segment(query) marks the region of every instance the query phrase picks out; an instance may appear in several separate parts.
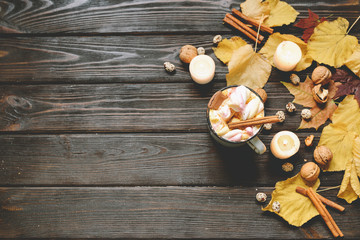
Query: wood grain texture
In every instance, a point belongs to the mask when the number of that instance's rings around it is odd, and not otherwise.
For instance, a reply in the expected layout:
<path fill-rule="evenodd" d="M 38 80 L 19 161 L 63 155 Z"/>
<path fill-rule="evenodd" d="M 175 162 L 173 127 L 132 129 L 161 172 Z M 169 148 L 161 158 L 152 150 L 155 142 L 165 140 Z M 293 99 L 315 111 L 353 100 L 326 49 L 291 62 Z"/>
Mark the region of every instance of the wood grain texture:
<path fill-rule="evenodd" d="M 216 0 L 166 1 L 155 1 L 150 0 L 134 1 L 116 1 L 112 0 L 102 1 L 78 0 L 48 0 L 44 1 L 28 0 L 19 2 L 18 0 L 5 0 L 1 1 L 0 24 L 6 27 L 4 33 L 11 31 L 27 33 L 123 33 L 150 32 L 164 32 L 169 33 L 183 31 L 203 32 L 210 31 L 216 32 L 223 31 L 228 32 L 231 30 L 222 26 L 222 20 L 225 14 L 229 12 L 232 7 L 239 8 L 239 4 L 243 1 Z M 307 8 L 310 8 L 321 16 L 327 16 L 334 12 L 338 12 L 339 16 L 346 16 L 351 21 L 355 20 L 358 15 L 359 7 L 359 0 L 327 0 L 319 2 L 309 0 L 303 1 L 287 0 L 304 18 L 307 13 Z"/>
<path fill-rule="evenodd" d="M 0 194 L 0 203 L 2 207 L 0 221 L 0 237 L 5 238 L 13 237 L 66 238 L 70 236 L 74 238 L 92 238 L 97 237 L 108 238 L 198 238 L 289 239 L 302 239 L 306 238 L 331 239 L 331 234 L 319 216 L 310 221 L 300 228 L 291 227 L 285 221 L 271 213 L 262 213 L 260 205 L 255 202 L 255 195 L 257 191 L 272 192 L 268 188 L 220 187 L 138 187 L 116 188 L 2 188 Z M 345 204 L 346 210 L 343 214 L 330 210 L 332 215 L 347 239 L 357 239 L 360 233 L 360 229 L 352 227 L 360 224 L 360 210 L 359 201 L 351 205 Z M 334 190 L 322 194 L 333 200 Z"/>
<path fill-rule="evenodd" d="M 3 85 L 0 90 L 0 104 L 1 108 L 0 117 L 0 131 L 11 132 L 49 132 L 53 131 L 60 132 L 196 132 L 207 132 L 206 110 L 208 102 L 212 94 L 227 84 L 223 83 L 210 86 L 198 86 L 193 83 L 124 84 L 69 85 Z M 268 94 L 268 99 L 265 105 L 267 115 L 273 115 L 279 110 L 285 110 L 286 103 L 293 100 L 292 96 L 280 82 L 273 82 L 266 85 L 265 89 Z M 286 129 L 295 131 L 301 123 L 300 110 L 293 114 L 287 114 L 287 120 L 283 123 L 274 124 L 274 130 Z M 312 130 L 300 130 L 309 132 Z"/>
<path fill-rule="evenodd" d="M 304 140 L 308 134 L 304 133 L 299 134 L 301 142 L 301 148 L 298 154 L 288 160 L 295 165 L 294 171 L 290 173 L 283 172 L 281 166 L 285 161 L 274 158 L 269 149 L 270 142 L 275 132 L 266 133 L 259 135 L 268 149 L 263 155 L 257 155 L 246 145 L 240 148 L 232 149 L 222 147 L 215 143 L 207 133 L 164 134 L 91 134 L 83 135 L 79 134 L 45 135 L 10 135 L 0 136 L 0 186 L 70 186 L 74 185 L 117 186 L 163 186 L 167 185 L 216 186 L 242 185 L 247 186 L 274 186 L 277 181 L 283 180 L 298 173 L 305 159 L 313 161 L 312 155 L 314 148 L 304 148 Z M 343 172 L 323 173 L 320 177 L 322 186 L 329 186 L 340 185 L 343 176 Z M 319 138 L 319 132 L 314 141 L 316 147 Z"/>

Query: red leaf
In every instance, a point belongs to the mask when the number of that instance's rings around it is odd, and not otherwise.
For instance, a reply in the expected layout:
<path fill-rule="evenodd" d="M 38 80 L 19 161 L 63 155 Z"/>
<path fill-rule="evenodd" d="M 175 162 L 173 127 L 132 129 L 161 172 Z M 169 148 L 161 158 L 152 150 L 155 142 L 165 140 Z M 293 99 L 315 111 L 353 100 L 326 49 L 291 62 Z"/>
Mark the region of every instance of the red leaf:
<path fill-rule="evenodd" d="M 342 85 L 338 85 L 338 89 L 334 98 L 337 98 L 345 95 L 354 94 L 357 101 L 360 107 L 360 79 L 355 75 L 353 73 L 343 69 L 336 69 L 336 71 L 332 78 L 334 81 L 342 83 L 340 84 Z"/>
<path fill-rule="evenodd" d="M 324 16 L 320 19 L 319 20 L 319 16 L 313 12 L 309 9 L 308 8 L 309 16 L 309 17 L 304 19 L 300 19 L 299 21 L 295 26 L 300 28 L 305 29 L 303 34 L 302 39 L 306 42 L 307 42 L 309 38 L 310 38 L 314 31 L 314 28 L 319 24 L 324 21 L 328 21 L 327 20 Z"/>

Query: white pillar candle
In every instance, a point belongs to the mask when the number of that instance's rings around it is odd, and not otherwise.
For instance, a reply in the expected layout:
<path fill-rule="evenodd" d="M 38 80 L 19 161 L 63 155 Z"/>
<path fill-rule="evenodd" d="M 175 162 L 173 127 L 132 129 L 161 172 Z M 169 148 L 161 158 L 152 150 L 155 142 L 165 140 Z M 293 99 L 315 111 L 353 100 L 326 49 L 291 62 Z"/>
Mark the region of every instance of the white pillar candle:
<path fill-rule="evenodd" d="M 197 56 L 191 60 L 189 67 L 189 71 L 192 79 L 196 82 L 200 84 L 206 84 L 210 82 L 213 78 L 215 73 L 215 63 L 213 59 L 207 55 L 199 55 Z"/>
<path fill-rule="evenodd" d="M 302 57 L 302 53 L 300 47 L 295 43 L 291 41 L 282 41 L 278 46 L 274 55 L 273 60 L 274 64 L 279 70 L 284 71 L 289 71 L 293 70 L 301 59 Z"/>

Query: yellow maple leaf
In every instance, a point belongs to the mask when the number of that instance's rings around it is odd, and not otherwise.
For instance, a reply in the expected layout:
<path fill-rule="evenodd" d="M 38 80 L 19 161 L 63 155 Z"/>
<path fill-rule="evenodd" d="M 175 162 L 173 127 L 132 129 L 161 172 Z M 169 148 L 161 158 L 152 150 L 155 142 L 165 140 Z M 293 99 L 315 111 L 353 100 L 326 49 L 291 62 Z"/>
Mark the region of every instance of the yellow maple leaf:
<path fill-rule="evenodd" d="M 298 173 L 297 175 L 284 181 L 277 182 L 274 191 L 273 191 L 271 200 L 267 206 L 262 210 L 273 212 L 280 216 L 290 224 L 299 227 L 311 219 L 319 214 L 309 198 L 302 195 L 296 192 L 296 187 L 309 188 Z M 280 212 L 276 212 L 272 209 L 272 205 L 274 201 L 278 201 L 280 204 Z M 312 187 L 315 191 L 319 187 L 320 183 L 319 178 Z"/>
<path fill-rule="evenodd" d="M 259 52 L 265 56 L 274 67 L 273 58 L 273 57 L 277 48 L 277 47 L 281 42 L 286 41 L 291 41 L 297 44 L 300 48 L 302 52 L 302 58 L 294 70 L 295 71 L 300 71 L 304 70 L 310 66 L 313 60 L 308 54 L 307 56 L 307 44 L 299 38 L 295 37 L 294 35 L 286 34 L 281 34 L 277 32 L 271 35 L 270 35 L 268 39 L 265 44 Z"/>
<path fill-rule="evenodd" d="M 216 48 L 213 48 L 213 50 L 217 58 L 223 62 L 224 64 L 228 64 L 228 63 L 230 60 L 234 51 L 247 44 L 242 38 L 235 36 L 230 39 L 226 39 L 226 38 L 221 41 Z"/>
<path fill-rule="evenodd" d="M 241 9 L 243 14 L 244 14 L 249 17 L 250 17 L 259 21 L 268 17 L 270 13 L 270 11 L 269 2 L 264 2 L 261 0 L 246 0 L 246 1 L 240 4 Z"/>
<path fill-rule="evenodd" d="M 358 175 L 359 178 L 360 176 L 360 138 L 359 136 L 354 139 L 353 156 L 354 161 L 357 175 Z"/>
<path fill-rule="evenodd" d="M 352 55 L 345 61 L 345 65 L 355 74 L 360 77 L 360 45 L 357 45 Z"/>
<path fill-rule="evenodd" d="M 321 23 L 315 28 L 313 33 L 308 42 L 308 54 L 315 60 L 320 63 L 324 63 L 337 68 L 342 66 L 345 62 L 352 54 L 355 48 L 358 44 L 358 41 L 356 37 L 348 35 L 347 31 L 349 24 L 347 20 L 340 17 L 333 21 L 325 21 Z"/>
<path fill-rule="evenodd" d="M 233 85 L 244 85 L 254 89 L 258 88 L 262 88 L 267 82 L 271 72 L 271 67 L 270 63 L 262 57 L 259 53 L 255 53 L 252 48 L 248 43 L 247 45 L 241 47 L 235 51 L 228 65 L 229 72 L 226 76 L 227 84 L 228 86 Z"/>
<path fill-rule="evenodd" d="M 283 1 L 275 0 L 268 0 L 264 2 L 269 2 L 270 11 L 270 15 L 269 16 L 264 22 L 265 25 L 272 27 L 278 26 L 287 25 L 295 21 L 297 16 L 299 13 L 292 6 L 287 3 Z"/>
<path fill-rule="evenodd" d="M 360 153 L 360 141 L 359 137 L 355 138 L 353 144 L 353 149 L 354 157 L 353 157 L 346 163 L 346 167 L 344 175 L 338 195 L 338 197 L 345 199 L 348 203 L 350 203 L 357 199 L 360 195 L 360 184 L 358 176 L 356 170 L 355 162 L 355 158 L 358 160 L 360 156 L 357 154 Z"/>

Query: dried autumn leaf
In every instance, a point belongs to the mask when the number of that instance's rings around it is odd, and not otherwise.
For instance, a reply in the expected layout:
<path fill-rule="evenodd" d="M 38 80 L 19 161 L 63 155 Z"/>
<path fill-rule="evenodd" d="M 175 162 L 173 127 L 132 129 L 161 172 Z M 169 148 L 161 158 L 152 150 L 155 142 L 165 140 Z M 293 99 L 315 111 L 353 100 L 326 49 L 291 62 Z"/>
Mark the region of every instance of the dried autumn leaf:
<path fill-rule="evenodd" d="M 262 88 L 267 82 L 271 72 L 271 66 L 259 53 L 255 53 L 250 45 L 245 45 L 234 52 L 230 61 L 228 65 L 229 73 L 226 75 L 227 85 L 244 85 L 253 89 Z"/>
<path fill-rule="evenodd" d="M 241 9 L 243 14 L 244 14 L 249 17 L 250 17 L 259 21 L 263 18 L 263 19 L 268 17 L 270 13 L 270 11 L 269 2 L 264 2 L 261 0 L 246 0 L 246 1 L 240 4 Z"/>
<path fill-rule="evenodd" d="M 277 48 L 277 47 L 281 42 L 286 41 L 291 41 L 296 43 L 300 48 L 302 52 L 302 58 L 294 70 L 295 71 L 301 71 L 309 67 L 311 64 L 313 60 L 310 56 L 307 55 L 307 44 L 300 39 L 292 35 L 288 34 L 281 34 L 277 32 L 271 35 L 270 35 L 268 40 L 267 40 L 265 44 L 259 52 L 265 56 L 274 67 L 273 58 L 273 57 Z"/>
<path fill-rule="evenodd" d="M 313 33 L 308 42 L 308 54 L 315 60 L 320 63 L 324 63 L 337 68 L 343 65 L 347 59 L 351 56 L 354 50 L 358 43 L 357 38 L 346 33 L 349 25 L 348 21 L 345 19 L 340 17 L 333 21 L 325 21 L 321 23 L 315 28 Z"/>
<path fill-rule="evenodd" d="M 354 51 L 352 55 L 345 61 L 345 65 L 355 74 L 359 77 L 360 77 L 360 45 L 357 45 L 357 46 Z"/>
<path fill-rule="evenodd" d="M 303 42 L 307 42 L 309 38 L 310 38 L 314 31 L 314 28 L 319 24 L 322 22 L 326 21 L 328 20 L 324 17 L 323 16 L 320 20 L 319 17 L 319 16 L 313 12 L 309 9 L 308 8 L 309 17 L 304 19 L 300 19 L 298 23 L 293 26 L 295 26 L 299 28 L 305 29 L 303 33 L 302 38 L 305 41 Z"/>
<path fill-rule="evenodd" d="M 281 82 L 290 92 L 295 98 L 293 102 L 307 107 L 311 108 L 312 116 L 311 120 L 309 121 L 302 120 L 301 125 L 300 123 L 299 129 L 310 128 L 314 128 L 317 130 L 321 125 L 325 123 L 328 118 L 330 118 L 333 113 L 337 107 L 332 99 L 336 92 L 336 87 L 334 81 L 330 81 L 328 91 L 329 89 L 328 96 L 329 100 L 323 105 L 317 104 L 313 97 L 312 92 L 314 85 L 312 80 L 308 77 L 304 82 L 299 83 L 299 85 L 295 85 L 285 82 Z"/>
<path fill-rule="evenodd" d="M 357 176 L 360 177 L 360 136 L 357 136 L 354 140 L 353 154 L 353 158 L 355 165 Z"/>
<path fill-rule="evenodd" d="M 217 58 L 223 62 L 224 64 L 228 64 L 228 63 L 230 60 L 234 51 L 247 44 L 242 38 L 235 36 L 230 39 L 226 39 L 226 38 L 221 41 L 216 48 L 213 48 L 213 50 Z"/>
<path fill-rule="evenodd" d="M 360 79 L 349 71 L 342 69 L 336 69 L 336 71 L 332 78 L 335 81 L 340 83 L 342 84 L 338 85 L 338 89 L 335 96 L 334 97 L 335 99 L 342 96 L 351 94 L 355 94 L 354 95 L 360 107 Z"/>
<path fill-rule="evenodd" d="M 309 198 L 302 195 L 296 192 L 296 187 L 308 188 L 299 173 L 297 175 L 284 181 L 277 182 L 274 190 L 272 196 L 270 203 L 262 210 L 276 213 L 280 216 L 290 224 L 299 227 L 311 219 L 319 214 Z M 272 208 L 273 201 L 278 201 L 281 207 L 279 213 L 275 212 Z M 315 190 L 320 186 L 320 180 L 318 179 L 312 188 Z"/>
<path fill-rule="evenodd" d="M 264 3 L 269 2 L 270 11 L 270 15 L 269 16 L 264 22 L 265 25 L 272 27 L 278 26 L 287 25 L 295 21 L 297 16 L 299 13 L 292 6 L 287 3 L 283 1 L 275 0 L 268 0 Z"/>

